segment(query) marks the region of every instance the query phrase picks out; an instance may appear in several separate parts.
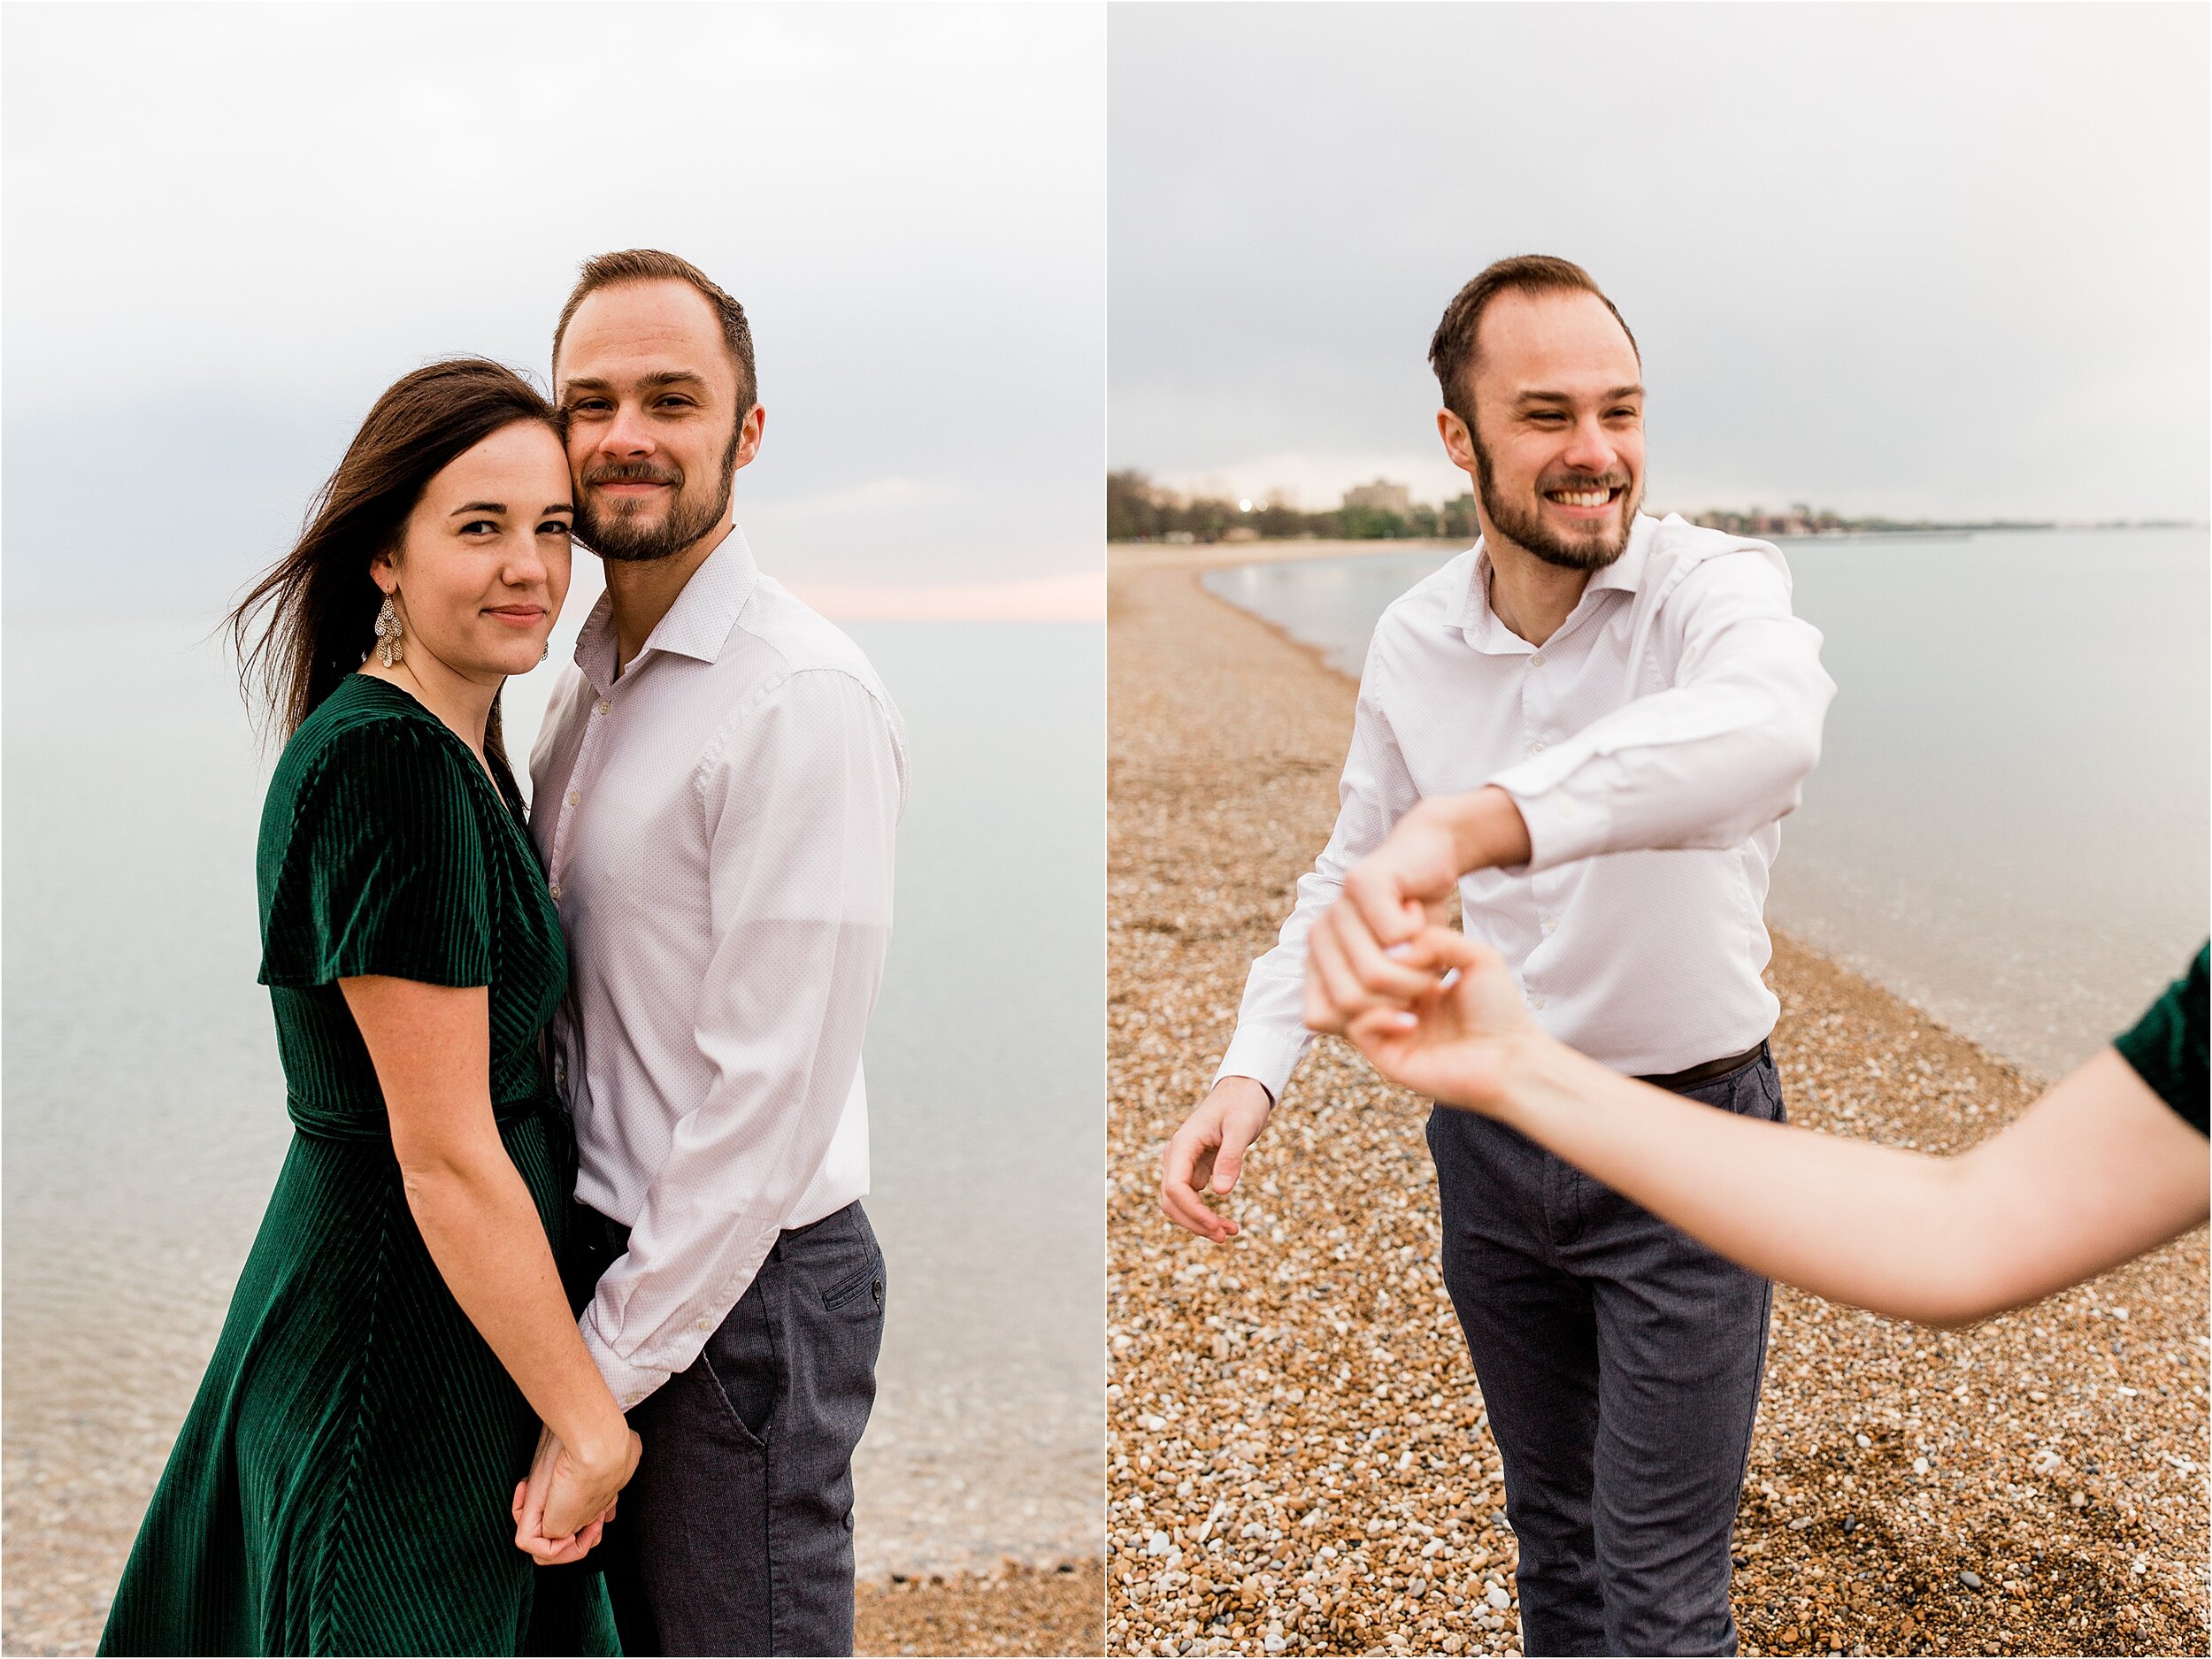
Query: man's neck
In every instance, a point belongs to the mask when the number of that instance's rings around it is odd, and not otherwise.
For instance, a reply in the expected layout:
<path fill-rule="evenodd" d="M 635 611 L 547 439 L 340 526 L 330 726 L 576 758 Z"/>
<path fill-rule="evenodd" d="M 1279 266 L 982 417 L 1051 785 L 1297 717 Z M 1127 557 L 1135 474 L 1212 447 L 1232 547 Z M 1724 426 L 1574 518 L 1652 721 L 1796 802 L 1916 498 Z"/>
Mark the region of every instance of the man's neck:
<path fill-rule="evenodd" d="M 1540 648 L 1576 609 L 1594 572 L 1560 568 L 1484 526 L 1484 540 L 1492 571 L 1488 599 L 1492 611 L 1515 634 Z"/>
<path fill-rule="evenodd" d="M 664 559 L 638 561 L 604 560 L 603 568 L 617 643 L 617 676 L 626 671 L 695 573 L 733 530 L 733 520 L 726 519 L 680 553 Z"/>

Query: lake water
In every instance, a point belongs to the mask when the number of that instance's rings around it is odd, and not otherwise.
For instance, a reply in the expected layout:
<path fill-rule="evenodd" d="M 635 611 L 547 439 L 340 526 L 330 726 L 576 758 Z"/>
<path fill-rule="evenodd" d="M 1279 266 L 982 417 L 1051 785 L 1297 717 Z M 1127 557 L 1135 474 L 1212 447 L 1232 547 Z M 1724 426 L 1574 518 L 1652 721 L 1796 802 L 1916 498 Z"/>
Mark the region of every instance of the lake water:
<path fill-rule="evenodd" d="M 1823 660 L 1839 688 L 1827 717 L 1824 756 L 1784 833 L 1767 911 L 1776 924 L 1855 966 L 1954 1028 L 2047 1078 L 2062 1073 L 2131 1022 L 2205 939 L 2208 925 L 2208 534 L 2202 528 L 1972 534 L 1957 539 L 1862 538 L 1785 541 L 1798 612 L 1824 631 Z M 1432 547 L 1412 553 L 1238 566 L 1208 573 L 1208 588 L 1317 648 L 1335 668 L 1356 676 L 1373 626 L 1389 602 L 1453 556 Z"/>
<path fill-rule="evenodd" d="M 4 1386 L 7 1650 L 29 1651 L 28 1632 L 69 1628 L 88 1642 L 216 1333 L 289 1136 L 265 991 L 260 987 L 252 852 L 266 772 L 206 619 L 9 618 L 5 637 Z M 1103 1145 L 1103 629 L 1094 625 L 879 624 L 853 626 L 908 722 L 913 783 L 900 839 L 895 942 L 867 1045 L 874 1189 L 868 1201 L 892 1283 L 878 1407 L 859 1456 L 857 1540 L 863 1574 L 1100 1554 Z M 525 756 L 564 643 L 551 664 L 510 687 L 511 747 Z M 570 636 L 591 595 L 579 593 L 563 634 Z"/>

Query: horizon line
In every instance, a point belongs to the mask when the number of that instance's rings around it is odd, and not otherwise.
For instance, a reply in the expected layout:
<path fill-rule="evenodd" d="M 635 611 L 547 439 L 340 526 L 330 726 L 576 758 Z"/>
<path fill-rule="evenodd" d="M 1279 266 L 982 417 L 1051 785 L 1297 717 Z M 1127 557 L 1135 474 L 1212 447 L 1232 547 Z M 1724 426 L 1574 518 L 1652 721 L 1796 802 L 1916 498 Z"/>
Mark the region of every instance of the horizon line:
<path fill-rule="evenodd" d="M 1102 566 L 1056 575 L 991 583 L 910 584 L 840 583 L 786 583 L 793 595 L 833 620 L 843 622 L 899 621 L 1104 622 L 1106 573 Z"/>

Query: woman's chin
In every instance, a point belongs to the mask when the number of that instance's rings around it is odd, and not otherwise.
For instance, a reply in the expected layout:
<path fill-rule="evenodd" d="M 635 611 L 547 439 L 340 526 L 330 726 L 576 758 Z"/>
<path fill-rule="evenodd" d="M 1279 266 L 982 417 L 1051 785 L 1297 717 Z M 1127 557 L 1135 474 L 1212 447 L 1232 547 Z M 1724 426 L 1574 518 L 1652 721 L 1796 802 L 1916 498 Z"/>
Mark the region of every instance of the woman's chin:
<path fill-rule="evenodd" d="M 504 640 L 484 652 L 481 660 L 482 672 L 511 678 L 524 673 L 539 665 L 545 657 L 547 641 L 541 640 Z"/>

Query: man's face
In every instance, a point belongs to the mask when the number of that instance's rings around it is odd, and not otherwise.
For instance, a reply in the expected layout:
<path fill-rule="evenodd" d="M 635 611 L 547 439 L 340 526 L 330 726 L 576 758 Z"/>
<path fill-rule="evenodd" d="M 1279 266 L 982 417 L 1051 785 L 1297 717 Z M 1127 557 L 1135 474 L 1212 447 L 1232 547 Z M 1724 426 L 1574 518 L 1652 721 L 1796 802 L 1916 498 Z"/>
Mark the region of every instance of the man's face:
<path fill-rule="evenodd" d="M 1508 540 L 1547 564 L 1588 572 L 1609 565 L 1624 551 L 1642 493 L 1644 468 L 1643 391 L 1636 354 L 1624 331 L 1597 296 L 1583 293 L 1506 293 L 1494 298 L 1481 315 L 1471 393 L 1476 419 L 1472 431 L 1449 411 L 1440 411 L 1438 423 L 1452 457 L 1474 478 L 1486 536 Z"/>
<path fill-rule="evenodd" d="M 572 319 L 555 365 L 557 396 L 568 418 L 567 454 L 575 485 L 578 535 L 605 560 L 657 560 L 675 556 L 728 527 L 733 472 L 757 454 L 764 418 L 758 407 L 738 409 L 738 374 L 711 303 L 688 284 L 674 279 L 613 283 L 588 296 Z"/>

